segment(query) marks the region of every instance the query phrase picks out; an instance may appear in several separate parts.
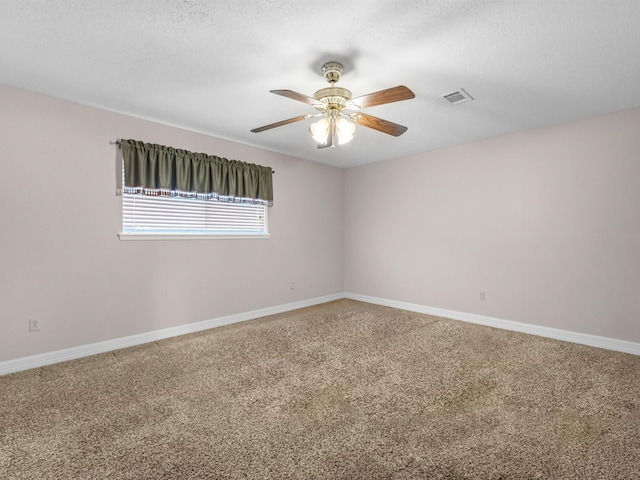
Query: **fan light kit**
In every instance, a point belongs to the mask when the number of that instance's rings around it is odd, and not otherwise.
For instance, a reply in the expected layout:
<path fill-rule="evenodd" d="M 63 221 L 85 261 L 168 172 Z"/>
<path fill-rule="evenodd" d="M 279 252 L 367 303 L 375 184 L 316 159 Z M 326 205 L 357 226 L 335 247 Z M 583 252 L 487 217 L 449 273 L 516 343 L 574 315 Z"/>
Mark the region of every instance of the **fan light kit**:
<path fill-rule="evenodd" d="M 357 124 L 394 136 L 400 136 L 406 131 L 407 127 L 360 112 L 359 109 L 410 99 L 415 97 L 414 93 L 408 88 L 404 86 L 398 86 L 373 93 L 354 98 L 349 90 L 335 85 L 341 78 L 343 67 L 339 62 L 332 61 L 323 64 L 323 73 L 326 80 L 331 86 L 319 90 L 311 97 L 289 90 L 273 90 L 269 92 L 303 102 L 313 107 L 321 113 L 302 115 L 250 130 L 256 133 L 292 123 L 312 118 L 320 118 L 309 126 L 309 130 L 313 138 L 318 144 L 318 148 L 335 147 L 336 144 L 342 145 L 352 140 Z"/>

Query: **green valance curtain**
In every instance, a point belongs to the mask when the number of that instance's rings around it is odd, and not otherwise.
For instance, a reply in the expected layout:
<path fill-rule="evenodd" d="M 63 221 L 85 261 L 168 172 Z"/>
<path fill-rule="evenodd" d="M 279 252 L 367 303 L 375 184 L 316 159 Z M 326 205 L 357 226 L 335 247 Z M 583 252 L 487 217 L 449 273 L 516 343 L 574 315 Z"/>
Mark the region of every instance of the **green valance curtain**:
<path fill-rule="evenodd" d="M 203 153 L 195 153 L 184 150 L 128 139 L 120 141 L 124 164 L 124 192 L 129 193 L 207 199 L 241 203 L 257 203 L 271 206 L 273 202 L 272 168 L 223 158 Z"/>

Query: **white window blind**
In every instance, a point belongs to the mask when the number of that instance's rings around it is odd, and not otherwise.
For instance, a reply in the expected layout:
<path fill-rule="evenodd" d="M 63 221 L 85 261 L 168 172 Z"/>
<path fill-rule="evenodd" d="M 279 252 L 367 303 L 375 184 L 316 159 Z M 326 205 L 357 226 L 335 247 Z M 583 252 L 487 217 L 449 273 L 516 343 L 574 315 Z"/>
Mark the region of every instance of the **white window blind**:
<path fill-rule="evenodd" d="M 206 200 L 191 198 L 156 196 L 123 193 L 123 234 L 162 235 L 184 235 L 257 236 L 268 236 L 267 219 L 267 206 L 258 204 L 222 202 L 210 199 Z"/>

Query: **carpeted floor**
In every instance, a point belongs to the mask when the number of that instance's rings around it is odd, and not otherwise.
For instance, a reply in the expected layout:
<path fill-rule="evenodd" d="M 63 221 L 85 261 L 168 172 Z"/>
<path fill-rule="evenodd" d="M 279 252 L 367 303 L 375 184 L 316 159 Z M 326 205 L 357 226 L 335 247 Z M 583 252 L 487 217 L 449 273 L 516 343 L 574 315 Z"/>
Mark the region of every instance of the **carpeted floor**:
<path fill-rule="evenodd" d="M 640 357 L 347 300 L 340 301 L 78 360 L 0 377 L 0 479 L 240 479 L 640 479 Z"/>

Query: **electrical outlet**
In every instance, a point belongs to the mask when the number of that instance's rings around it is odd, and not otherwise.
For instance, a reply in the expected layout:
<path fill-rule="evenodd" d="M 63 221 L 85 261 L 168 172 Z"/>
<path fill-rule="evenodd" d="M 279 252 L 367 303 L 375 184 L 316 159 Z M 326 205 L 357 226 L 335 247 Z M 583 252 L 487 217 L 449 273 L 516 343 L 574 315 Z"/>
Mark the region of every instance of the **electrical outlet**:
<path fill-rule="evenodd" d="M 29 319 L 29 331 L 32 332 L 39 331 L 40 329 L 40 321 L 37 319 Z"/>
<path fill-rule="evenodd" d="M 479 295 L 479 299 L 482 301 L 485 301 L 486 299 L 486 293 L 485 291 L 481 291 Z"/>

